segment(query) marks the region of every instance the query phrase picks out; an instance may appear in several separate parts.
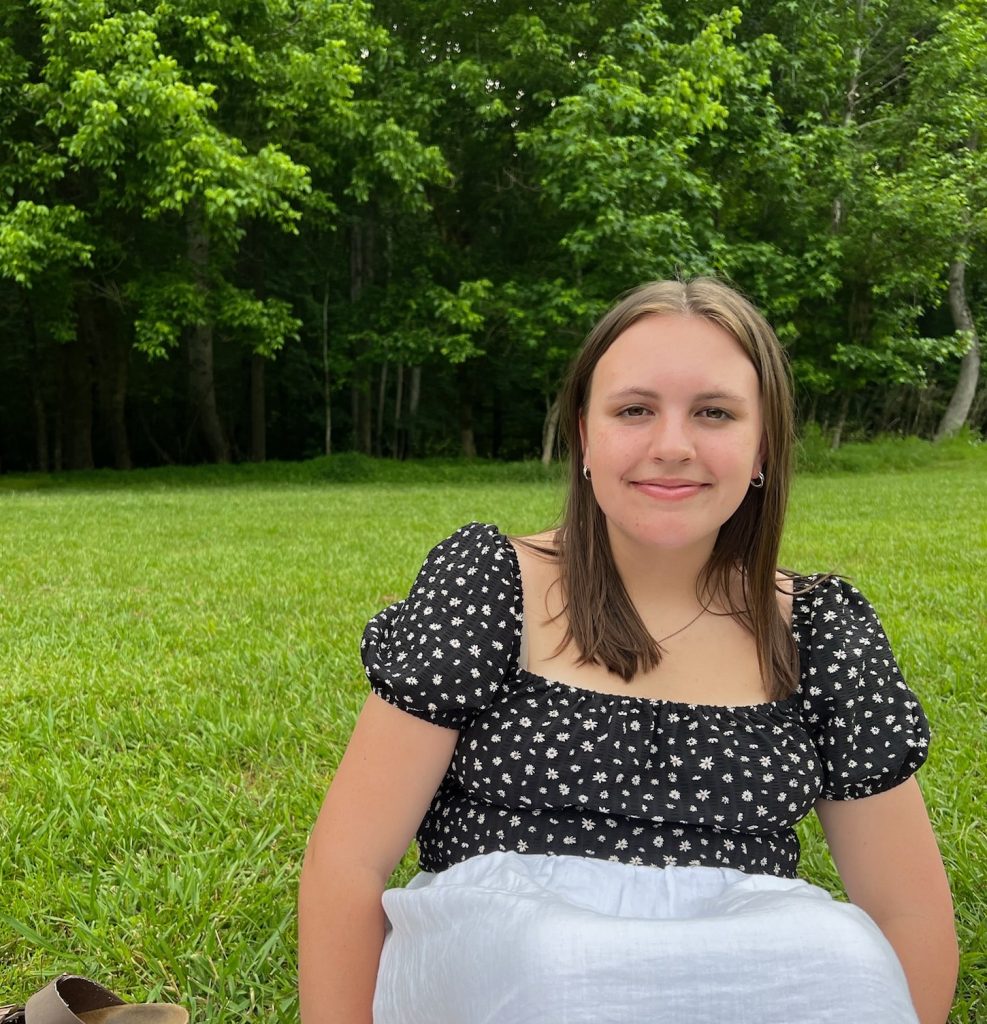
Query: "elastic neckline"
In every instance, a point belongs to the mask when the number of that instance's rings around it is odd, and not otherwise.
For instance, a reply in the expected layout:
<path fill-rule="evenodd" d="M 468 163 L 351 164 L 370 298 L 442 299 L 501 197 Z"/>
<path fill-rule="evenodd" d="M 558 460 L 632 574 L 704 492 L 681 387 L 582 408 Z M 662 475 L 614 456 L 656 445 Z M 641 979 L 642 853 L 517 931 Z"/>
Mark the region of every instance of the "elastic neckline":
<path fill-rule="evenodd" d="M 778 700 L 747 704 L 715 704 L 670 700 L 672 699 L 632 694 L 616 694 L 604 691 L 600 691 L 549 678 L 516 666 L 515 671 L 518 676 L 524 677 L 541 689 L 564 691 L 576 697 L 598 698 L 603 704 L 646 704 L 664 708 L 680 709 L 684 711 L 715 713 L 719 712 L 746 713 L 766 712 L 786 708 L 802 696 L 800 686 L 789 696 Z"/>
<path fill-rule="evenodd" d="M 529 686 L 566 692 L 573 696 L 597 698 L 604 704 L 647 704 L 661 707 L 714 713 L 719 712 L 739 712 L 754 713 L 786 708 L 802 697 L 801 682 L 797 682 L 795 690 L 788 697 L 776 700 L 745 704 L 715 704 L 681 701 L 635 694 L 617 694 L 585 687 L 540 675 L 520 666 L 520 634 L 513 646 L 515 673 L 529 681 Z M 524 616 L 524 596 L 521 584 L 521 571 L 516 549 L 507 536 L 494 524 L 478 524 L 492 531 L 502 549 L 506 549 L 515 582 L 514 592 L 517 609 L 516 616 L 523 630 Z M 793 600 L 790 631 L 795 639 L 798 625 L 798 593 Z M 792 579 L 798 585 L 813 578 L 796 574 Z"/>

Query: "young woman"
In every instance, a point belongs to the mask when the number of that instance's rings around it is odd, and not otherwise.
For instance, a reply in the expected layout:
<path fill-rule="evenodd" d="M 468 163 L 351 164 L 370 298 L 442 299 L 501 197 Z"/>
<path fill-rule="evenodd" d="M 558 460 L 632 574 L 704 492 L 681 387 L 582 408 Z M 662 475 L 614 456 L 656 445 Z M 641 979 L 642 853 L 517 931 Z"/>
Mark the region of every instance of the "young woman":
<path fill-rule="evenodd" d="M 311 837 L 299 893 L 302 1024 L 665 1022 L 943 1024 L 955 984 L 957 954 L 948 884 L 914 773 L 926 758 L 929 731 L 918 701 L 904 683 L 871 605 L 852 585 L 830 575 L 796 576 L 776 568 L 790 476 L 793 401 L 783 353 L 770 327 L 746 300 L 719 282 L 704 280 L 648 284 L 622 299 L 591 332 L 570 373 L 562 412 L 572 467 L 562 526 L 537 537 L 509 539 L 495 527 L 470 523 L 431 551 L 407 599 L 377 614 L 364 633 L 363 657 L 372 689 Z M 839 902 L 795 877 L 799 849 L 793 826 L 815 808 L 851 902 Z M 383 889 L 416 830 L 423 870 L 406 889 Z"/>

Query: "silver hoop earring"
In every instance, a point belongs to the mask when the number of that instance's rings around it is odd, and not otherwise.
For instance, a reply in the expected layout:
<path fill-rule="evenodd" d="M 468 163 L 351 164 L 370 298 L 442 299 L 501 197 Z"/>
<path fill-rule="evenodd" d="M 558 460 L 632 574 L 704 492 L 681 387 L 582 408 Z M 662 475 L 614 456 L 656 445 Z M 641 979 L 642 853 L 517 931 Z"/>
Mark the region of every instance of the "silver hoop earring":
<path fill-rule="evenodd" d="M 764 487 L 765 481 L 765 476 L 763 471 L 760 471 L 757 478 L 750 480 L 750 486 L 756 489 L 760 489 Z"/>
<path fill-rule="evenodd" d="M 587 481 L 591 480 L 591 473 L 588 466 L 584 464 L 582 468 L 582 474 L 583 478 Z"/>

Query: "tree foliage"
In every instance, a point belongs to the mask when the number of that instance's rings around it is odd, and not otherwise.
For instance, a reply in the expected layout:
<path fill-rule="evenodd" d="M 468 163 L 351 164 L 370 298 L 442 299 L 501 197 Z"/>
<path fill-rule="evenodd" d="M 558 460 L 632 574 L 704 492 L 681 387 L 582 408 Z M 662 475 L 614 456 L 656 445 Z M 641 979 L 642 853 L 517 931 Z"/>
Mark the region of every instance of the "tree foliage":
<path fill-rule="evenodd" d="M 946 412 L 983 429 L 987 406 L 978 371 L 986 218 L 983 126 L 987 112 L 987 14 L 982 0 L 835 3 L 695 2 L 450 2 L 290 0 L 201 4 L 188 0 L 11 0 L 0 14 L 0 466 L 42 468 L 276 456 L 293 458 L 344 447 L 397 456 L 461 451 L 519 458 L 552 449 L 553 401 L 566 363 L 590 322 L 616 295 L 646 278 L 712 272 L 733 280 L 765 308 L 790 351 L 804 420 L 817 420 L 837 441 L 849 431 L 934 432 Z"/>

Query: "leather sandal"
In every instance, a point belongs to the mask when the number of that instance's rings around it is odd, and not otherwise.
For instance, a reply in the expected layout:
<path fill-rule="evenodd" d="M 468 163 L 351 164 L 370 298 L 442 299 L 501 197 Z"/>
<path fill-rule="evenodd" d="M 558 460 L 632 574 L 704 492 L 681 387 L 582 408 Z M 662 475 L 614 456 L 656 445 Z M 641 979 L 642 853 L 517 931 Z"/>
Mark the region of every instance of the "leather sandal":
<path fill-rule="evenodd" d="M 24 1006 L 0 1007 L 0 1024 L 188 1024 L 189 1015 L 187 1010 L 177 1005 L 156 1003 L 127 1003 L 101 985 L 85 977 L 63 974 L 29 998 Z"/>

